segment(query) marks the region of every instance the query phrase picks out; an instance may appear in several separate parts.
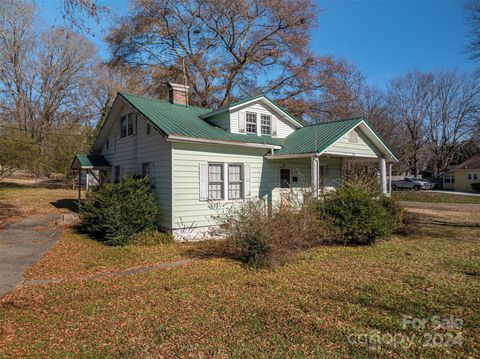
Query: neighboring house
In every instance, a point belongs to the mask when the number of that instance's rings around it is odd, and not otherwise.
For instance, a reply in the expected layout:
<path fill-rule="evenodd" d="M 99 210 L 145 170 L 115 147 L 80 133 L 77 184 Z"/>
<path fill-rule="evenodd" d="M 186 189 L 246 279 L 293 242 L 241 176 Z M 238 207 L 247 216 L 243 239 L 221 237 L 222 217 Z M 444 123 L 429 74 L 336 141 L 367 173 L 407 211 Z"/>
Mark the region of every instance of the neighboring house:
<path fill-rule="evenodd" d="M 468 192 L 469 191 L 473 191 L 471 185 L 474 183 L 480 183 L 480 155 L 477 155 L 455 167 L 447 172 L 443 175 L 443 189 Z"/>
<path fill-rule="evenodd" d="M 358 118 L 306 126 L 274 102 L 262 95 L 247 99 L 216 110 L 191 106 L 187 104 L 188 87 L 169 83 L 169 101 L 165 101 L 122 93 L 118 94 L 89 155 L 77 155 L 71 168 L 83 170 L 100 170 L 101 181 L 115 181 L 125 174 L 150 176 L 161 210 L 160 224 L 180 237 L 199 239 L 214 223 L 215 206 L 222 207 L 226 204 L 251 198 L 262 198 L 271 206 L 283 201 L 292 201 L 295 196 L 301 197 L 307 190 L 318 194 L 341 185 L 344 165 L 349 162 L 375 162 L 379 164 L 382 191 L 387 192 L 387 164 L 398 161 L 393 153 L 367 121 L 362 118 Z"/>

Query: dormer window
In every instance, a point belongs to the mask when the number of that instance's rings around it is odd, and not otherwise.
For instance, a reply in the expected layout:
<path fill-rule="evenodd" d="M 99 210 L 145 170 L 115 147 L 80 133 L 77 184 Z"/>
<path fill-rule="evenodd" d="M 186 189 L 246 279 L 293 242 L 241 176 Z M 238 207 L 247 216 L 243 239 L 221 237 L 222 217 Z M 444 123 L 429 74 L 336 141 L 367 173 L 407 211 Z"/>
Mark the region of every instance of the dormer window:
<path fill-rule="evenodd" d="M 271 134 L 271 116 L 267 115 L 261 115 L 261 135 L 266 135 L 270 136 Z"/>
<path fill-rule="evenodd" d="M 249 134 L 257 134 L 257 117 L 256 113 L 252 113 L 248 112 L 246 114 L 246 132 Z"/>

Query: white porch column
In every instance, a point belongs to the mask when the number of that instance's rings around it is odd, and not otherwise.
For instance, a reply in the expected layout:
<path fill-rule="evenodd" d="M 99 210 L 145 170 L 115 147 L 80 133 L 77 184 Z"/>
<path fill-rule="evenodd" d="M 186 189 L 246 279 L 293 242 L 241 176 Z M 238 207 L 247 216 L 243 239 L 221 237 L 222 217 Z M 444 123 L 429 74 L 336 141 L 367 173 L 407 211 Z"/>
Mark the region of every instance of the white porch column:
<path fill-rule="evenodd" d="M 389 163 L 389 167 L 388 184 L 388 193 L 391 194 L 392 190 L 392 163 Z"/>
<path fill-rule="evenodd" d="M 387 194 L 387 190 L 386 165 L 386 159 L 383 157 L 381 157 L 380 160 L 380 178 L 381 190 L 383 194 Z"/>
<path fill-rule="evenodd" d="M 89 192 L 90 182 L 90 175 L 89 171 L 87 171 L 86 176 L 86 192 Z"/>
<path fill-rule="evenodd" d="M 313 196 L 318 197 L 318 191 L 319 183 L 318 179 L 319 173 L 319 161 L 318 157 L 312 156 L 311 159 L 311 180 L 312 192 Z"/>
<path fill-rule="evenodd" d="M 78 171 L 78 209 L 80 209 L 81 203 L 81 177 L 82 171 L 80 168 Z"/>

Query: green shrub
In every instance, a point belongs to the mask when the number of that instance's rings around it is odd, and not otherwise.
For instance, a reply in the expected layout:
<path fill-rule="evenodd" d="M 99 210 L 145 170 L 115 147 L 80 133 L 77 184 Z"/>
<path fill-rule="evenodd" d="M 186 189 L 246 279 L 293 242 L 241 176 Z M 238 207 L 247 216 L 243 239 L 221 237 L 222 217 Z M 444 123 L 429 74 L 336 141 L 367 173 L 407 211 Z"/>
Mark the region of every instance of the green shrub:
<path fill-rule="evenodd" d="M 159 209 L 154 196 L 150 189 L 150 183 L 148 178 L 140 178 L 124 177 L 119 183 L 113 184 L 106 184 L 94 190 L 87 195 L 87 198 L 81 209 L 81 229 L 97 238 L 98 240 L 110 245 L 125 245 L 131 236 L 147 230 L 155 230 L 157 227 L 157 222 L 159 214 Z"/>
<path fill-rule="evenodd" d="M 391 200 L 382 196 L 378 197 L 376 192 L 373 192 L 359 186 L 348 184 L 343 187 L 329 193 L 317 204 L 317 208 L 321 217 L 328 223 L 331 229 L 338 239 L 345 244 L 369 244 L 373 243 L 378 239 L 387 236 L 392 233 L 401 217 L 399 213 L 400 208 Z"/>
<path fill-rule="evenodd" d="M 480 192 L 480 182 L 476 183 L 472 183 L 471 186 L 472 190 L 478 192 Z"/>

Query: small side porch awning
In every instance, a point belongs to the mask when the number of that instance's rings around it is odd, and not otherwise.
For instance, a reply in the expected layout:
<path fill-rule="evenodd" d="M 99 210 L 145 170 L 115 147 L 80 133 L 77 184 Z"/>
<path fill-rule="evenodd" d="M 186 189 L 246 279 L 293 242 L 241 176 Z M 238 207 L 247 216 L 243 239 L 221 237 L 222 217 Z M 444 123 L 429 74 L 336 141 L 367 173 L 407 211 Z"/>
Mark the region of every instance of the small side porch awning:
<path fill-rule="evenodd" d="M 111 165 L 105 157 L 101 155 L 83 154 L 76 154 L 71 166 L 71 170 L 78 172 L 78 206 L 80 209 L 81 203 L 81 181 L 82 173 L 86 173 L 87 178 L 85 183 L 87 192 L 89 189 L 89 185 L 90 181 L 89 177 L 90 175 L 95 179 L 97 184 L 101 184 L 105 180 L 105 176 L 104 171 L 107 171 L 111 169 Z M 95 171 L 97 174 L 96 176 Z"/>
<path fill-rule="evenodd" d="M 111 165 L 105 157 L 101 155 L 81 154 L 76 154 L 71 166 L 71 170 L 107 170 L 111 169 Z"/>

